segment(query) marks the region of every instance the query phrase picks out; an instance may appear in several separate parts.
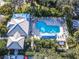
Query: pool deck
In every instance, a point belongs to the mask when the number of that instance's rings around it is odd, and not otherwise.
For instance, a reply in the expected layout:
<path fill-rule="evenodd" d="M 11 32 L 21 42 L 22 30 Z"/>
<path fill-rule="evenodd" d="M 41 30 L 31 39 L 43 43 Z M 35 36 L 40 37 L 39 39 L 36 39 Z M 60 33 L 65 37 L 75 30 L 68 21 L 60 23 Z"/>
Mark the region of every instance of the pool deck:
<path fill-rule="evenodd" d="M 40 19 L 40 20 L 35 20 L 33 23 L 32 32 L 34 36 L 42 37 L 43 36 L 49 36 L 47 35 L 51 36 L 57 34 L 59 34 L 57 35 L 61 37 L 62 38 L 57 38 L 58 41 L 66 41 L 66 37 L 68 36 L 68 32 L 66 23 L 64 22 L 65 23 L 61 23 L 59 22 L 58 24 L 58 20 L 56 21 L 55 19 L 53 22 L 53 19 L 49 20 Z M 51 25 L 60 26 L 60 33 L 41 33 L 37 28 L 36 30 L 35 23 L 42 20 L 43 21 L 48 25 Z M 66 36 L 66 34 L 67 34 L 67 35 Z"/>

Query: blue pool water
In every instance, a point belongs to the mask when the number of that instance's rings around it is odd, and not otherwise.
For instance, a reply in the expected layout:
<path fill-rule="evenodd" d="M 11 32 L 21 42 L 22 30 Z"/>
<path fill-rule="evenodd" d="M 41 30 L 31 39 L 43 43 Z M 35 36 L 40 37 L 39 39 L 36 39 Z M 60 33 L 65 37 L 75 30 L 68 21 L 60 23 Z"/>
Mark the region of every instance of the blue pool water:
<path fill-rule="evenodd" d="M 38 30 L 39 28 L 39 31 L 45 33 L 43 32 L 48 33 L 56 33 L 60 32 L 60 27 L 58 26 L 47 25 L 44 21 L 38 21 L 38 23 L 37 21 L 35 25 Z"/>

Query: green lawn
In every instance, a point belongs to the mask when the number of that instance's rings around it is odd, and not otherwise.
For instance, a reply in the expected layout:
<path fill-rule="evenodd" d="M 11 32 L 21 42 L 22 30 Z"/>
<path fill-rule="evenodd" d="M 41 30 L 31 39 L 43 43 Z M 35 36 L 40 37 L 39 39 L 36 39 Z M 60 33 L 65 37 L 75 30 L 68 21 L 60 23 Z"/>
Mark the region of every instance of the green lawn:
<path fill-rule="evenodd" d="M 11 0 L 3 0 L 6 2 L 11 2 Z"/>
<path fill-rule="evenodd" d="M 2 40 L 0 40 L 0 49 L 7 47 L 6 46 L 6 41 Z"/>

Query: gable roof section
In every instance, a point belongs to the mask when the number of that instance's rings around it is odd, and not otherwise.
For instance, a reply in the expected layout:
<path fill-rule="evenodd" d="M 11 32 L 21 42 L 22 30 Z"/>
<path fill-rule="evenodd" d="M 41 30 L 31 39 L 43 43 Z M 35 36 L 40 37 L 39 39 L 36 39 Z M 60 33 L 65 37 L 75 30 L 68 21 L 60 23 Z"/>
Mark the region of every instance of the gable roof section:
<path fill-rule="evenodd" d="M 29 19 L 31 17 L 30 14 L 25 13 L 27 14 L 20 13 L 22 14 L 13 14 L 13 15 L 12 19 L 16 19 L 20 18 L 23 19 L 21 18 L 25 19 Z"/>
<path fill-rule="evenodd" d="M 20 35 L 25 36 L 28 34 L 28 30 L 27 33 L 21 26 L 17 24 L 18 25 L 13 26 L 8 32 L 7 35 L 11 36 L 15 34 L 17 32 L 21 33 L 20 34 Z"/>
<path fill-rule="evenodd" d="M 9 49 L 23 49 L 24 47 L 24 37 L 18 36 L 19 34 L 16 35 L 16 34 L 13 36 L 8 38 L 7 47 Z"/>
<path fill-rule="evenodd" d="M 21 47 L 17 42 L 12 42 L 9 46 L 8 45 L 9 49 L 21 49 Z"/>
<path fill-rule="evenodd" d="M 11 19 L 9 23 L 8 21 L 7 27 L 11 24 L 15 24 L 19 23 L 23 21 L 29 21 L 31 16 L 29 15 L 31 14 L 13 14 L 12 18 Z"/>
<path fill-rule="evenodd" d="M 24 59 L 24 56 L 22 55 L 17 55 L 17 57 L 14 55 L 6 55 L 5 54 L 4 59 Z"/>
<path fill-rule="evenodd" d="M 25 36 L 28 35 L 28 32 L 29 32 L 29 21 L 28 20 L 30 18 L 30 14 L 14 14 L 10 22 L 8 22 L 7 26 L 9 30 L 8 33 L 7 33 L 8 35 L 13 35 L 11 32 L 13 32 L 13 31 L 16 32 L 16 31 L 19 31 L 21 35 L 22 33 L 25 33 L 23 34 Z M 17 30 L 16 31 L 14 31 L 17 28 Z M 17 27 L 18 27 L 18 28 Z M 21 32 L 20 32 L 21 31 Z M 11 34 L 10 34 L 11 33 Z"/>

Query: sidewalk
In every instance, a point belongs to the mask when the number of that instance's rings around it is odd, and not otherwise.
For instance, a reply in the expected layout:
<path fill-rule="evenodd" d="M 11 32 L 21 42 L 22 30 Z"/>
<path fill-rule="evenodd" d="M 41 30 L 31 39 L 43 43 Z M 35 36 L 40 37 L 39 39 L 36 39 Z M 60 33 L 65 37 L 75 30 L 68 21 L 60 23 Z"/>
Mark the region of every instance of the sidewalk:
<path fill-rule="evenodd" d="M 8 39 L 8 37 L 0 37 L 0 40 Z"/>

